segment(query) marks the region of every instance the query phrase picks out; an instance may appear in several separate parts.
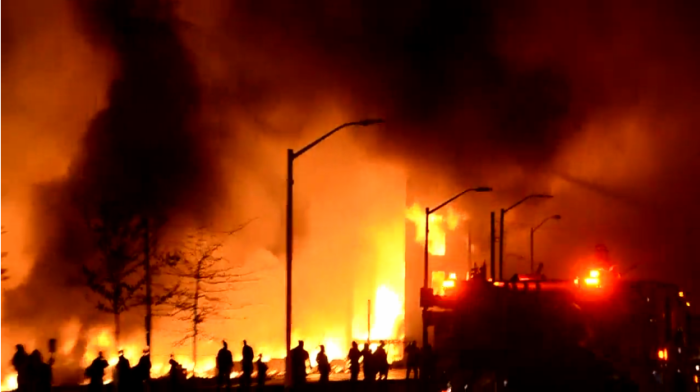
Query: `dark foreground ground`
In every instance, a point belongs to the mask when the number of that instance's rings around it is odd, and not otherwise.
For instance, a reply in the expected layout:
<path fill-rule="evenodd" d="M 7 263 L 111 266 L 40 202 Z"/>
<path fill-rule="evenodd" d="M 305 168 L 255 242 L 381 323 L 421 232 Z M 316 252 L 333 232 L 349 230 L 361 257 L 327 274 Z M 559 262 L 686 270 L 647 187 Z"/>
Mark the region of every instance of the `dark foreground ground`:
<path fill-rule="evenodd" d="M 427 390 L 434 391 L 439 391 L 439 388 L 426 389 L 418 382 L 413 380 L 409 381 L 401 380 L 389 380 L 380 382 L 368 383 L 361 381 L 354 383 L 350 381 L 332 381 L 324 385 L 317 382 L 310 382 L 304 388 L 296 390 L 305 392 L 344 391 L 353 392 L 357 391 L 396 392 L 415 392 Z M 213 380 L 199 380 L 198 384 L 190 383 L 184 385 L 175 392 L 216 391 L 216 386 Z M 168 392 L 173 391 L 172 387 L 167 380 L 154 380 L 152 385 L 151 392 Z M 52 391 L 61 392 L 88 392 L 88 386 L 62 386 L 58 387 L 54 387 Z M 249 391 L 284 391 L 284 385 L 278 384 L 267 385 L 262 389 L 254 385 Z M 104 392 L 116 392 L 112 385 L 105 385 Z M 244 390 L 235 384 L 231 391 L 242 391 Z"/>

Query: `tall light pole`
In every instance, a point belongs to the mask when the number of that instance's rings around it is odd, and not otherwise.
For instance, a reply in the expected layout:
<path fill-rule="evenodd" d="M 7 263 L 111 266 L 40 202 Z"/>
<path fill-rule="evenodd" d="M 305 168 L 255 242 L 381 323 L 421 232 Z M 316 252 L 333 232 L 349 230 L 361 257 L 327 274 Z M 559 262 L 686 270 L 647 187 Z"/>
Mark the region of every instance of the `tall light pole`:
<path fill-rule="evenodd" d="M 552 195 L 542 194 L 532 194 L 522 199 L 510 207 L 506 209 L 501 209 L 501 213 L 500 217 L 501 221 L 500 224 L 499 247 L 499 280 L 503 282 L 503 277 L 504 235 L 504 230 L 505 222 L 504 220 L 505 214 L 527 200 L 533 198 L 552 198 Z"/>
<path fill-rule="evenodd" d="M 454 196 L 433 209 L 426 207 L 425 214 L 425 232 L 424 255 L 424 276 L 423 289 L 424 291 L 428 289 L 429 261 L 429 218 L 431 214 L 436 212 L 447 205 L 468 192 L 472 191 L 479 192 L 488 192 L 492 191 L 492 188 L 486 187 L 479 187 L 475 188 L 469 188 Z M 426 319 L 425 321 L 426 315 L 427 307 L 423 307 L 423 332 L 422 330 L 423 347 L 428 341 L 427 330 Z"/>
<path fill-rule="evenodd" d="M 292 281 L 293 240 L 293 166 L 294 160 L 335 133 L 344 128 L 352 126 L 367 126 L 385 122 L 381 119 L 368 119 L 360 121 L 347 123 L 341 125 L 330 131 L 305 147 L 296 152 L 292 149 L 287 149 L 287 194 L 286 217 L 286 349 L 285 386 L 291 386 L 291 372 L 290 355 L 291 347 Z"/>
<path fill-rule="evenodd" d="M 545 219 L 539 224 L 531 229 L 530 238 L 530 255 L 531 273 L 534 273 L 534 235 L 535 231 L 539 229 L 542 225 L 551 219 L 560 220 L 561 216 L 557 214 L 549 217 Z"/>

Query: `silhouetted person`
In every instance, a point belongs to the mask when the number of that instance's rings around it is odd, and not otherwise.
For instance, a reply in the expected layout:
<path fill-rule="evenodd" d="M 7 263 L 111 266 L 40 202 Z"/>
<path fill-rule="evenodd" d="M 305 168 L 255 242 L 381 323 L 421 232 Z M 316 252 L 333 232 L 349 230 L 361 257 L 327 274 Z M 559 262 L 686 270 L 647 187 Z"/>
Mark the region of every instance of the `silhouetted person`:
<path fill-rule="evenodd" d="M 292 378 L 292 382 L 294 386 L 300 386 L 306 384 L 306 373 L 307 361 L 309 361 L 309 356 L 308 352 L 304 348 L 304 342 L 300 340 L 298 346 L 291 350 Z"/>
<path fill-rule="evenodd" d="M 16 344 L 16 352 L 13 357 L 11 362 L 14 368 L 17 373 L 17 377 L 18 391 L 23 392 L 28 389 L 28 381 L 27 371 L 29 356 L 26 352 L 22 344 Z"/>
<path fill-rule="evenodd" d="M 324 345 L 320 345 L 320 352 L 317 354 L 316 359 L 318 369 L 320 376 L 320 382 L 325 383 L 329 381 L 329 377 L 331 369 L 330 363 L 326 354 Z"/>
<path fill-rule="evenodd" d="M 133 386 L 132 390 L 139 391 L 143 391 L 146 383 L 150 380 L 150 374 L 151 366 L 150 353 L 148 349 L 143 351 L 143 354 L 138 363 L 132 370 L 131 375 L 131 385 Z"/>
<path fill-rule="evenodd" d="M 219 351 L 217 355 L 216 361 L 217 367 L 217 391 L 219 391 L 225 382 L 226 384 L 227 391 L 231 391 L 231 386 L 230 375 L 232 370 L 233 364 L 233 360 L 231 352 L 227 349 L 227 343 L 223 340 L 223 347 Z"/>
<path fill-rule="evenodd" d="M 414 374 L 414 378 L 418 379 L 419 355 L 419 350 L 415 341 L 413 341 L 406 347 L 405 352 L 407 370 L 406 377 L 407 381 L 409 379 L 412 371 Z"/>
<path fill-rule="evenodd" d="M 178 392 L 180 389 L 180 379 L 182 375 L 182 368 L 180 364 L 175 360 L 173 355 L 171 354 L 170 358 L 169 363 L 171 367 L 169 372 L 169 376 L 171 385 L 171 392 Z"/>
<path fill-rule="evenodd" d="M 389 365 L 388 361 L 388 357 L 387 353 L 385 349 L 385 342 L 381 340 L 380 345 L 377 349 L 374 354 L 374 360 L 377 372 L 379 373 L 379 380 L 387 380 L 388 378 Z"/>
<path fill-rule="evenodd" d="M 91 364 L 87 369 L 85 374 L 90 380 L 88 391 L 92 392 L 103 392 L 103 380 L 105 369 L 109 366 L 108 362 L 104 358 L 102 352 L 99 352 L 98 356 Z"/>
<path fill-rule="evenodd" d="M 348 359 L 350 362 L 351 381 L 357 381 L 360 369 L 360 365 L 359 361 L 362 356 L 362 354 L 359 349 L 357 343 L 353 341 L 352 346 L 348 354 Z"/>
<path fill-rule="evenodd" d="M 247 345 L 247 343 L 244 339 L 243 343 L 242 356 L 242 367 L 243 373 L 241 379 L 241 386 L 247 389 L 251 386 L 252 382 L 252 375 L 254 368 L 253 364 L 255 356 L 252 347 Z"/>
<path fill-rule="evenodd" d="M 372 353 L 368 343 L 364 344 L 361 352 L 363 359 L 363 375 L 365 381 L 369 381 L 373 380 L 372 376 L 373 370 L 373 362 Z"/>
<path fill-rule="evenodd" d="M 257 372 L 257 383 L 258 389 L 262 390 L 266 382 L 268 366 L 262 360 L 262 354 L 259 354 L 257 362 L 256 360 Z"/>
<path fill-rule="evenodd" d="M 49 365 L 43 361 L 43 358 L 41 354 L 38 350 L 34 350 L 28 359 L 27 374 L 30 381 L 29 382 L 30 387 L 33 392 L 47 392 L 51 390 L 51 370 Z"/>
<path fill-rule="evenodd" d="M 376 381 L 379 370 L 378 364 L 377 351 L 375 350 L 374 352 L 370 352 L 369 355 L 367 365 L 369 366 L 366 371 L 368 372 L 368 381 Z"/>
<path fill-rule="evenodd" d="M 422 361 L 421 375 L 424 380 L 429 381 L 433 380 L 435 376 L 435 365 L 436 360 L 433 352 L 431 344 L 425 344 L 421 357 Z"/>
<path fill-rule="evenodd" d="M 131 368 L 129 360 L 124 357 L 123 351 L 119 351 L 119 358 L 116 368 L 117 392 L 127 392 L 131 391 L 130 384 L 131 374 Z"/>

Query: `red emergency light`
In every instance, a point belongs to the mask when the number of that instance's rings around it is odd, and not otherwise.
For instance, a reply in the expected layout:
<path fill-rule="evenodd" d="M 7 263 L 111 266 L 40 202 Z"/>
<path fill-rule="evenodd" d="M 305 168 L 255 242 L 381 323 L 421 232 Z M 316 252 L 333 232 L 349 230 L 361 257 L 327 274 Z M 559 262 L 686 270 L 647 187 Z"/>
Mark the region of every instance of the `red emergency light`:
<path fill-rule="evenodd" d="M 668 359 L 668 353 L 667 349 L 659 349 L 658 352 L 658 357 L 660 360 L 667 361 Z"/>
<path fill-rule="evenodd" d="M 603 278 L 602 273 L 602 269 L 591 269 L 584 278 L 575 277 L 574 282 L 576 286 L 588 288 L 600 288 L 602 279 Z"/>

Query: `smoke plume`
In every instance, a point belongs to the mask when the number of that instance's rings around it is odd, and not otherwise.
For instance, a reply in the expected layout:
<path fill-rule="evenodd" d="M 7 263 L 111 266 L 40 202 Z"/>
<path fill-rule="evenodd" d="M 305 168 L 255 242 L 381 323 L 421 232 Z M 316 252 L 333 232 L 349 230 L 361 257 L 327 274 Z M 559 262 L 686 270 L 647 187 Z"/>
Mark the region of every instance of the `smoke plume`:
<path fill-rule="evenodd" d="M 434 206 L 468 186 L 492 186 L 493 194 L 466 197 L 455 204 L 474 220 L 473 230 L 487 231 L 490 211 L 506 207 L 528 194 L 551 192 L 555 199 L 525 204 L 507 214 L 507 274 L 527 269 L 528 229 L 552 213 L 564 217 L 538 231 L 537 252 L 549 276 L 569 277 L 600 242 L 607 245 L 614 259 L 624 265 L 640 264 L 633 277 L 674 281 L 688 288 L 699 287 L 695 242 L 699 192 L 692 179 L 700 172 L 697 101 L 700 89 L 698 45 L 700 7 L 690 2 L 580 1 L 347 1 L 191 0 L 178 3 L 163 1 L 81 1 L 74 3 L 47 2 L 41 14 L 21 1 L 8 4 L 3 15 L 3 73 L 10 75 L 4 86 L 3 186 L 11 190 L 3 199 L 11 258 L 10 272 L 31 268 L 18 287 L 3 295 L 3 336 L 7 325 L 40 325 L 46 338 L 73 316 L 88 324 L 95 315 L 90 307 L 71 306 L 83 300 L 78 266 L 90 255 L 81 210 L 115 202 L 127 213 L 230 225 L 252 217 L 259 218 L 232 241 L 227 256 L 254 269 L 271 270 L 260 283 L 234 295 L 237 299 L 261 305 L 238 315 L 221 333 L 272 349 L 282 345 L 284 220 L 285 148 L 299 148 L 341 123 L 367 118 L 385 118 L 386 126 L 344 130 L 298 160 L 295 193 L 295 259 L 300 260 L 295 281 L 295 335 L 320 336 L 327 332 L 315 324 L 325 313 L 338 322 L 327 327 L 349 339 L 347 313 L 361 314 L 375 283 L 398 274 L 393 262 L 403 245 L 394 243 L 396 204 L 405 199 L 407 178 L 419 203 Z M 40 307 L 46 298 L 66 298 Z M 476 248 L 488 249 L 485 234 Z"/>
<path fill-rule="evenodd" d="M 100 319 L 90 308 L 74 305 L 84 301 L 84 284 L 80 269 L 95 253 L 86 219 L 94 219 L 94 213 L 105 206 L 117 212 L 125 222 L 138 215 L 159 222 L 185 217 L 204 223 L 225 200 L 217 157 L 219 152 L 212 137 L 211 127 L 201 116 L 201 94 L 197 73 L 190 53 L 178 36 L 176 18 L 169 7 L 157 1 L 84 1 L 77 3 L 75 11 L 83 34 L 94 46 L 112 59 L 112 81 L 107 92 L 107 107 L 96 114 L 81 139 L 77 154 L 73 157 L 66 177 L 38 187 L 34 191 L 35 207 L 32 215 L 33 245 L 37 250 L 36 260 L 26 282 L 8 293 L 5 308 L 5 322 L 41 326 L 38 338 L 56 337 L 65 320 L 76 317 L 86 326 Z"/>

